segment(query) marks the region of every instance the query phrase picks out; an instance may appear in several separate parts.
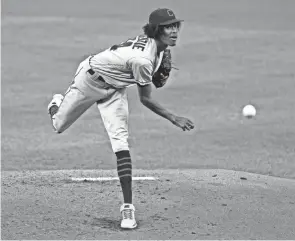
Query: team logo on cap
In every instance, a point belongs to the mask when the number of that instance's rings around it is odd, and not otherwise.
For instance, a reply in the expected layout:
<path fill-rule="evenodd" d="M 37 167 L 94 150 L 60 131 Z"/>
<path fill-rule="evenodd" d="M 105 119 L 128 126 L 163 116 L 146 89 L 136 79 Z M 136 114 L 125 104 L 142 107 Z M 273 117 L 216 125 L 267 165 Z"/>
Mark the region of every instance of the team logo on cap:
<path fill-rule="evenodd" d="M 171 10 L 167 10 L 167 14 L 170 16 L 174 16 L 174 14 Z"/>

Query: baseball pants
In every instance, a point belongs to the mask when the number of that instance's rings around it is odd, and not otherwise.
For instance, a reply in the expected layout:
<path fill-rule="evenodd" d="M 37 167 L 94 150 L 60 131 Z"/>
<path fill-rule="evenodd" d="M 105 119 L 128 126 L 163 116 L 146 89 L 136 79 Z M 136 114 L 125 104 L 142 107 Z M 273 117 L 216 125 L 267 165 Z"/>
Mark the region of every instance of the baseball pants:
<path fill-rule="evenodd" d="M 52 118 L 54 128 L 57 133 L 61 133 L 71 126 L 82 114 L 94 104 L 96 104 L 100 113 L 102 119 L 110 140 L 113 151 L 114 152 L 125 150 L 129 150 L 128 141 L 128 119 L 129 115 L 128 106 L 127 93 L 126 88 L 116 89 L 103 81 L 99 75 L 91 69 L 89 62 L 91 56 L 80 63 L 72 83 L 66 92 L 57 113 Z"/>

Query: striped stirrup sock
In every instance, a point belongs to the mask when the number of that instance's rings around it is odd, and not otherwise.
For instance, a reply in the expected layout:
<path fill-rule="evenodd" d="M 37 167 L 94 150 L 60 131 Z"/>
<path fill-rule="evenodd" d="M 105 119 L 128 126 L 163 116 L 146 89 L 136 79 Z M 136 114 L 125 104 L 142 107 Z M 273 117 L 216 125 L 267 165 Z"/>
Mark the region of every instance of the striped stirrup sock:
<path fill-rule="evenodd" d="M 127 151 L 121 151 L 116 153 L 117 159 L 117 169 L 120 182 L 123 193 L 124 203 L 128 203 L 132 204 L 132 166 L 130 152 L 126 150 Z"/>

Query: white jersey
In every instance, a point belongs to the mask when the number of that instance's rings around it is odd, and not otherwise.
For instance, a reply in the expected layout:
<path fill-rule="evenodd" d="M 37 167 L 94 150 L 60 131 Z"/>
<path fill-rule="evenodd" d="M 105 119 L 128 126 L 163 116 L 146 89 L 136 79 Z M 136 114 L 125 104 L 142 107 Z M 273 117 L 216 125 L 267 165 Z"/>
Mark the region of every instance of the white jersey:
<path fill-rule="evenodd" d="M 163 50 L 158 56 L 157 51 L 157 46 L 155 40 L 144 35 L 140 35 L 136 37 L 120 44 L 112 47 L 93 56 L 90 61 L 90 65 L 92 69 L 100 74 L 104 78 L 106 82 L 117 88 L 124 88 L 134 84 L 145 85 L 152 83 L 152 76 L 158 69 L 162 60 L 163 54 Z"/>

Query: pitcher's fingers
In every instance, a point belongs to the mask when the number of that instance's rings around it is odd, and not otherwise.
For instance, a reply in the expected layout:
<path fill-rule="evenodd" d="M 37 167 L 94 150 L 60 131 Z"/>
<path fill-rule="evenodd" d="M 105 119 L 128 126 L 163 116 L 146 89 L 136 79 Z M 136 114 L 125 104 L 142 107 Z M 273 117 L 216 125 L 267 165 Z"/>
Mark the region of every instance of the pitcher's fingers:
<path fill-rule="evenodd" d="M 192 129 L 194 128 L 194 124 L 190 122 L 189 123 L 188 121 L 187 126 L 189 126 L 191 130 Z"/>
<path fill-rule="evenodd" d="M 180 128 L 184 131 L 185 131 L 185 127 L 183 126 L 179 126 L 179 128 Z"/>
<path fill-rule="evenodd" d="M 188 123 L 192 126 L 194 126 L 194 123 L 190 120 L 188 118 Z"/>
<path fill-rule="evenodd" d="M 192 128 L 188 125 L 185 125 L 184 128 L 184 130 L 188 130 L 188 131 Z"/>
<path fill-rule="evenodd" d="M 194 129 L 194 125 L 190 125 L 190 129 Z"/>

